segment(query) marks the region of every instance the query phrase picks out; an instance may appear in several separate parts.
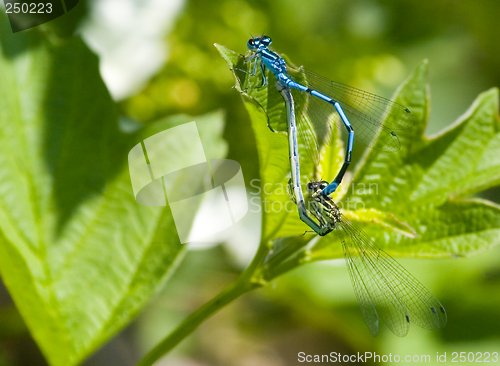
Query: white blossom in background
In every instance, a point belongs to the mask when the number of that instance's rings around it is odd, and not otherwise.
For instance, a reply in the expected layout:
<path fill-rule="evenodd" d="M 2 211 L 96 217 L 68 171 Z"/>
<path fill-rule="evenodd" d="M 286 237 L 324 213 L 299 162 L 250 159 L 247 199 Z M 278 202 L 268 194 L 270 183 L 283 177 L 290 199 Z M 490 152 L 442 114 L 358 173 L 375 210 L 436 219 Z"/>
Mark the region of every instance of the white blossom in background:
<path fill-rule="evenodd" d="M 167 34 L 171 31 L 177 17 L 185 4 L 185 0 L 91 0 L 88 5 L 90 10 L 87 19 L 80 29 L 80 33 L 88 45 L 100 57 L 100 72 L 113 98 L 118 101 L 134 95 L 140 91 L 157 72 L 161 69 L 168 57 L 169 51 L 165 39 Z M 223 242 L 233 260 L 242 268 L 249 264 L 259 245 L 261 211 L 249 213 L 239 222 L 231 228 L 212 236 L 210 242 L 188 243 L 189 250 L 206 249 Z"/>
<path fill-rule="evenodd" d="M 258 248 L 261 231 L 261 218 L 260 205 L 256 208 L 255 201 L 248 201 L 248 207 L 250 208 L 244 217 L 234 225 L 207 238 L 206 240 L 198 242 L 188 242 L 188 250 L 203 250 L 208 249 L 222 243 L 230 255 L 233 262 L 242 269 L 248 266 L 256 252 Z M 203 203 L 198 212 L 203 212 L 205 203 Z M 195 222 L 199 218 L 195 217 Z"/>
<path fill-rule="evenodd" d="M 184 4 L 184 0 L 94 0 L 89 3 L 89 18 L 82 26 L 80 31 L 87 44 L 100 56 L 100 68 L 101 74 L 111 94 L 115 100 L 122 100 L 137 93 L 162 67 L 168 56 L 168 50 L 165 40 Z"/>

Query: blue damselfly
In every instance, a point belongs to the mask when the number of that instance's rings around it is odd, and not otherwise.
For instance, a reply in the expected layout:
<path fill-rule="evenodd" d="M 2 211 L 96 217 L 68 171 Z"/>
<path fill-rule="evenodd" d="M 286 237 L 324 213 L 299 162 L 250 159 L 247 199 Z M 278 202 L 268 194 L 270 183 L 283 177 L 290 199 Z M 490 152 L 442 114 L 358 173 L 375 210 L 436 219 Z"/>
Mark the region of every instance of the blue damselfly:
<path fill-rule="evenodd" d="M 399 139 L 394 131 L 409 128 L 414 124 L 413 114 L 406 108 L 389 100 L 349 86 L 331 81 L 305 69 L 292 67 L 277 53 L 268 48 L 272 42 L 269 36 L 252 37 L 247 44 L 250 54 L 245 57 L 244 63 L 253 63 L 248 71 L 241 70 L 250 75 L 256 75 L 259 69 L 261 74 L 260 85 L 246 86 L 250 88 L 260 88 L 268 85 L 268 78 L 272 78 L 285 103 L 287 111 L 287 126 L 289 139 L 291 174 L 300 218 L 319 235 L 326 235 L 331 230 L 314 222 L 303 206 L 303 197 L 300 179 L 299 153 L 298 149 L 299 141 L 305 147 L 313 163 L 318 165 L 321 146 L 329 143 L 332 126 L 343 126 L 348 134 L 345 158 L 343 164 L 334 180 L 325 187 L 318 195 L 327 196 L 335 191 L 340 184 L 351 161 L 354 138 L 370 147 L 375 146 L 385 151 L 397 151 L 400 147 Z"/>

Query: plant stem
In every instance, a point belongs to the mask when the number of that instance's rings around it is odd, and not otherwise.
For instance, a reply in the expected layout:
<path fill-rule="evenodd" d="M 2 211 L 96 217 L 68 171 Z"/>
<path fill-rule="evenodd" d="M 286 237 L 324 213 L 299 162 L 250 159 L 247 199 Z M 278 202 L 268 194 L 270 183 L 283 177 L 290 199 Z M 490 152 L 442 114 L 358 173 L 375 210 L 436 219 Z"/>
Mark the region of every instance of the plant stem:
<path fill-rule="evenodd" d="M 214 298 L 185 319 L 177 328 L 150 351 L 136 366 L 149 366 L 154 364 L 161 357 L 172 349 L 181 341 L 192 332 L 205 320 L 214 313 L 244 293 L 250 290 L 249 288 L 241 286 L 237 286 L 236 283 L 233 283 Z"/>
<path fill-rule="evenodd" d="M 261 242 L 258 250 L 251 263 L 238 279 L 226 288 L 219 294 L 189 316 L 171 333 L 150 351 L 136 366 L 151 366 L 160 358 L 171 350 L 186 337 L 190 334 L 202 323 L 213 314 L 243 294 L 263 285 L 264 284 L 253 281 L 253 275 L 270 250 L 266 242 Z"/>

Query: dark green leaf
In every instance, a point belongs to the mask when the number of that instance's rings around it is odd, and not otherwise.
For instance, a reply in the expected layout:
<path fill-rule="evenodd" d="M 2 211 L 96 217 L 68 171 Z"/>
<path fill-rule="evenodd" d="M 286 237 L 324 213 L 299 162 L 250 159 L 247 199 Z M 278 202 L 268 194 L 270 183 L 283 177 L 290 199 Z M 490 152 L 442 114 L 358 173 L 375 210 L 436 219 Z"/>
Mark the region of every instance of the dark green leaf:
<path fill-rule="evenodd" d="M 151 134 L 194 119 L 187 117 L 164 120 L 133 134 L 120 132 L 117 111 L 99 75 L 98 60 L 79 39 L 51 42 L 32 30 L 9 36 L 3 23 L 0 60 L 0 141 L 0 273 L 27 325 L 49 363 L 54 366 L 75 366 L 128 323 L 175 269 L 185 248 L 179 241 L 169 207 L 144 207 L 135 201 L 127 165 L 129 149 Z M 221 135 L 223 126 L 221 113 L 196 118 L 210 158 L 221 158 L 225 151 Z"/>

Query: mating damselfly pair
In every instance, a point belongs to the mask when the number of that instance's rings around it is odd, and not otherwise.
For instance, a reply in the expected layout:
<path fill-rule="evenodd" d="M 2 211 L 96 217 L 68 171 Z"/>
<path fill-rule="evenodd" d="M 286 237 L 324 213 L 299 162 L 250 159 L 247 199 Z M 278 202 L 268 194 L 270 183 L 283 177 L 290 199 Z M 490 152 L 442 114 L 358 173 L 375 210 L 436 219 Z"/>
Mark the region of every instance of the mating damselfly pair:
<path fill-rule="evenodd" d="M 354 138 L 368 146 L 387 151 L 398 151 L 401 145 L 395 131 L 410 128 L 414 125 L 412 114 L 408 109 L 387 99 L 326 79 L 302 68 L 290 67 L 279 54 L 269 49 L 272 40 L 268 36 L 252 37 L 247 44 L 250 51 L 244 58 L 246 69 L 238 69 L 246 74 L 259 77 L 259 83 L 245 88 L 275 87 L 281 95 L 286 110 L 291 172 L 290 189 L 292 198 L 296 203 L 300 218 L 319 235 L 323 236 L 333 231 L 337 232 L 343 247 L 350 276 L 363 316 L 372 334 L 378 335 L 380 317 L 397 336 L 406 336 L 411 322 L 427 329 L 435 329 L 445 326 L 447 318 L 444 307 L 424 286 L 389 255 L 375 245 L 372 239 L 346 219 L 330 196 L 339 186 L 351 161 Z M 347 131 L 347 142 L 344 162 L 333 182 L 312 181 L 307 184 L 306 196 L 302 193 L 300 170 L 299 145 L 305 147 L 312 164 L 319 164 L 321 147 L 329 143 L 334 125 Z M 266 114 L 276 113 L 267 102 Z"/>

